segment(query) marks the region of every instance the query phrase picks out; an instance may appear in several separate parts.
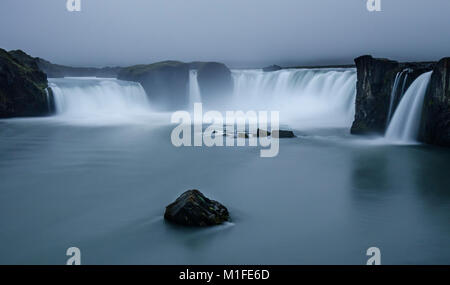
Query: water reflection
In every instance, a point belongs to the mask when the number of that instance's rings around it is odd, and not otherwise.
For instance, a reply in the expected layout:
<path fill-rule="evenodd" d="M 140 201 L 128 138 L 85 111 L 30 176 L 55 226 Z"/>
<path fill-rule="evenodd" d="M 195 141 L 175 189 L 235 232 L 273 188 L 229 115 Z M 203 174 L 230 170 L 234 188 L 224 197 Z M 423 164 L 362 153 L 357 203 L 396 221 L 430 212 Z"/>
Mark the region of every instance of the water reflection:
<path fill-rule="evenodd" d="M 351 180 L 353 183 L 353 190 L 362 198 L 373 198 L 375 192 L 378 193 L 382 193 L 389 190 L 392 186 L 390 178 L 389 159 L 388 154 L 382 149 L 378 148 L 376 149 L 365 149 L 365 150 L 352 153 L 352 171 Z"/>

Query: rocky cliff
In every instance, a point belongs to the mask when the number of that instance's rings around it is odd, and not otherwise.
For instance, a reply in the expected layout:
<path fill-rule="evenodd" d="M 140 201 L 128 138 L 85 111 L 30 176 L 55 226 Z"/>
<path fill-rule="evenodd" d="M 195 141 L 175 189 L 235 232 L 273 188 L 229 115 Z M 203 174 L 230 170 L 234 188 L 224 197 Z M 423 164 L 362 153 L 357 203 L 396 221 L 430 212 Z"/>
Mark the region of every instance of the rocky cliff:
<path fill-rule="evenodd" d="M 397 73 L 407 69 L 408 75 L 405 85 L 406 89 L 419 75 L 432 69 L 435 64 L 431 62 L 415 63 L 401 63 L 386 59 L 378 59 L 368 55 L 355 58 L 357 73 L 357 90 L 355 108 L 355 119 L 350 130 L 352 134 L 384 134 L 387 126 L 387 120 L 389 109 L 391 93 Z M 396 108 L 401 98 L 400 97 L 394 102 L 393 111 Z"/>
<path fill-rule="evenodd" d="M 48 88 L 47 77 L 45 73 L 41 71 L 36 63 L 35 59 L 20 50 L 8 52 L 0 48 L 0 118 L 32 116 L 43 116 L 52 113 L 53 109 L 51 88 Z"/>
<path fill-rule="evenodd" d="M 234 85 L 232 77 L 231 72 L 225 64 L 216 62 L 204 62 L 200 63 L 197 63 L 196 69 L 198 70 L 197 78 L 202 98 L 202 102 L 207 105 L 215 105 L 222 100 L 228 96 L 231 96 L 233 89 Z"/>
<path fill-rule="evenodd" d="M 124 68 L 120 71 L 117 77 L 118 79 L 138 82 L 142 85 L 153 104 L 162 109 L 169 110 L 183 108 L 187 105 L 188 101 L 189 83 L 189 64 L 177 61 L 165 61 L 156 63 L 144 65 L 137 65 Z"/>
<path fill-rule="evenodd" d="M 203 103 L 208 104 L 212 102 L 215 98 L 230 94 L 233 87 L 233 83 L 230 70 L 223 63 L 209 62 L 195 62 L 187 63 L 176 61 L 165 61 L 156 63 L 144 65 L 138 65 L 122 68 L 117 77 L 118 79 L 138 82 L 142 85 L 154 106 L 161 109 L 170 110 L 186 108 L 189 102 L 189 70 L 193 69 L 197 70 L 197 77 Z"/>
<path fill-rule="evenodd" d="M 230 71 L 224 64 L 216 62 L 195 62 L 187 63 L 176 61 L 166 61 L 149 64 L 144 64 L 125 67 L 107 67 L 101 68 L 79 67 L 73 67 L 55 64 L 41 58 L 35 58 L 28 55 L 21 51 L 14 51 L 10 52 L 2 51 L 5 56 L 4 65 L 11 60 L 15 63 L 20 62 L 20 66 L 25 66 L 29 69 L 19 69 L 16 71 L 32 70 L 39 73 L 45 83 L 45 88 L 47 88 L 47 76 L 51 78 L 70 77 L 110 77 L 130 81 L 139 82 L 143 87 L 152 103 L 152 106 L 161 110 L 173 110 L 186 108 L 189 102 L 189 69 L 196 69 L 198 72 L 198 81 L 203 103 L 208 104 L 218 99 L 231 94 L 233 87 L 233 82 Z M 41 114 L 46 114 L 44 110 L 30 101 L 29 107 L 21 106 L 29 111 L 19 113 L 32 115 Z M 4 109 L 8 108 L 8 113 L 14 113 L 11 106 L 17 106 L 18 102 L 13 104 L 10 100 L 3 99 L 3 103 Z M 44 101 L 48 109 L 54 111 L 54 105 L 50 88 L 48 88 L 50 102 Z M 19 92 L 20 87 L 11 87 Z M 23 97 L 22 101 L 27 101 Z"/>
<path fill-rule="evenodd" d="M 444 146 L 450 146 L 450 58 L 443 58 L 434 67 L 425 97 L 423 108 L 421 126 L 421 130 L 419 136 L 420 140 L 427 143 Z"/>

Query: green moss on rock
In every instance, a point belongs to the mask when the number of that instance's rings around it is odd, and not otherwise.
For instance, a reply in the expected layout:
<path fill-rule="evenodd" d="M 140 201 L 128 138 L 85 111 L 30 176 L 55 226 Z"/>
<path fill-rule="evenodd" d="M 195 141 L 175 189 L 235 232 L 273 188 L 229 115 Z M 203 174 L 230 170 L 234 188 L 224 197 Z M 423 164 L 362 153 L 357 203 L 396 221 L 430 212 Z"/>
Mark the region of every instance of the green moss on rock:
<path fill-rule="evenodd" d="M 0 48 L 0 118 L 27 116 L 40 116 L 47 115 L 51 112 L 48 107 L 47 95 L 45 90 L 48 86 L 46 74 L 40 70 L 34 58 L 19 50 L 8 52 Z"/>

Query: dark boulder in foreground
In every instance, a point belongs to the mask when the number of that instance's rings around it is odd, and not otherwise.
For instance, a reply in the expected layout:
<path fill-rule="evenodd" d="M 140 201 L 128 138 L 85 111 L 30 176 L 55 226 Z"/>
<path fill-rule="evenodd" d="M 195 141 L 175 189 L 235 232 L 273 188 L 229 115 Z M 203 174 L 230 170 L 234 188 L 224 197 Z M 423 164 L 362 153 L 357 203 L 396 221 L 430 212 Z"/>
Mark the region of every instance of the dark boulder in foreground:
<path fill-rule="evenodd" d="M 284 130 L 273 130 L 271 134 L 273 136 L 271 137 L 280 138 L 291 138 L 296 137 L 294 133 L 292 131 Z"/>
<path fill-rule="evenodd" d="M 265 72 L 270 72 L 277 71 L 282 69 L 282 67 L 277 65 L 269 65 L 271 66 L 264 67 L 263 70 Z"/>
<path fill-rule="evenodd" d="M 164 218 L 169 221 L 177 224 L 189 226 L 208 226 L 217 225 L 229 220 L 229 214 L 227 208 L 218 202 L 206 198 L 200 191 L 193 189 L 195 190 L 189 190 L 185 192 L 174 202 L 167 206 L 165 211 Z"/>

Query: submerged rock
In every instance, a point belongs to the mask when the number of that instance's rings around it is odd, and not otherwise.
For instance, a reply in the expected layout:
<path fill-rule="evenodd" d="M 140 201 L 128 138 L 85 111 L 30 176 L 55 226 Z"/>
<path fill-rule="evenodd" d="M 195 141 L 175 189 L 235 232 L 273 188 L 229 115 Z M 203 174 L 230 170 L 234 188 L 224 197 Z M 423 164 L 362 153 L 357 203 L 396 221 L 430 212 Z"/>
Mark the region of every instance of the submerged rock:
<path fill-rule="evenodd" d="M 233 138 L 247 138 L 245 139 L 252 137 L 267 137 L 271 136 L 275 138 L 292 138 L 296 137 L 294 133 L 292 131 L 288 130 L 273 130 L 272 132 L 258 128 L 256 132 L 256 134 L 252 133 L 247 132 L 249 131 L 235 133 L 235 134 L 225 132 L 224 131 L 223 136 L 231 135 L 235 137 Z"/>
<path fill-rule="evenodd" d="M 218 202 L 207 198 L 199 191 L 195 189 L 185 192 L 171 204 L 166 207 L 164 218 L 169 221 L 177 224 L 189 226 L 208 226 L 217 225 L 229 220 L 229 214 L 227 208 Z"/>
<path fill-rule="evenodd" d="M 273 131 L 272 132 L 272 137 L 279 138 L 291 138 L 296 137 L 294 133 L 292 131 L 284 130 L 275 130 Z"/>
<path fill-rule="evenodd" d="M 257 130 L 256 137 L 266 137 L 271 135 L 272 134 L 268 131 L 264 130 L 258 128 Z"/>

